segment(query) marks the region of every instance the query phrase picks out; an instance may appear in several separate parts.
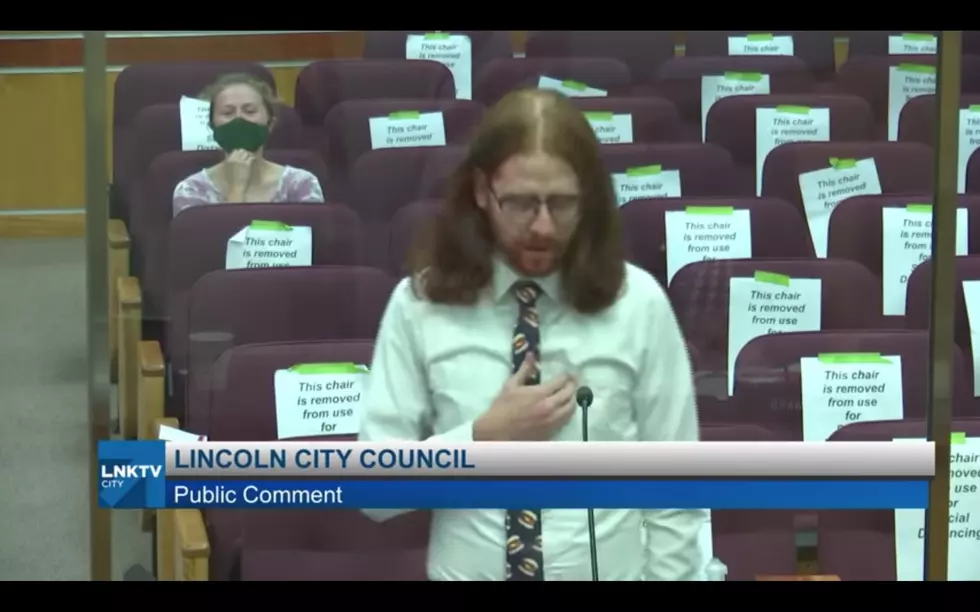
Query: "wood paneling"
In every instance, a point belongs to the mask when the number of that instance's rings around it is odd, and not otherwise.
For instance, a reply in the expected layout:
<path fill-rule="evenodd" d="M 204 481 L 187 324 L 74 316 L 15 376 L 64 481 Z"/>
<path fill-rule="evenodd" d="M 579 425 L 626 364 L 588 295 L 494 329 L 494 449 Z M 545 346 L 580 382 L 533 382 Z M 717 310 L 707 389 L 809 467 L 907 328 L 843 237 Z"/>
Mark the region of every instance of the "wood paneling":
<path fill-rule="evenodd" d="M 84 163 L 83 74 L 73 73 L 0 75 L 0 126 L 0 167 L 11 169 L 10 177 L 0 181 L 0 211 L 84 209 Z M 271 68 L 284 101 L 292 105 L 296 78 L 300 68 Z M 110 71 L 107 75 L 107 128 L 111 130 L 112 94 L 118 73 Z M 48 217 L 31 217 L 33 223 L 44 223 Z"/>
<path fill-rule="evenodd" d="M 67 213 L 63 214 L 43 215 L 0 215 L 0 238 L 37 238 L 60 237 L 79 237 L 84 235 L 85 216 L 80 213 Z"/>
<path fill-rule="evenodd" d="M 107 39 L 107 56 L 109 65 L 126 65 L 134 63 L 169 61 L 251 61 L 278 62 L 317 59 L 360 57 L 363 46 L 363 32 L 294 33 L 277 35 L 260 35 L 111 38 Z M 78 67 L 82 65 L 83 40 L 76 38 L 64 39 L 0 39 L 0 67 L 15 68 L 29 67 L 40 68 Z"/>

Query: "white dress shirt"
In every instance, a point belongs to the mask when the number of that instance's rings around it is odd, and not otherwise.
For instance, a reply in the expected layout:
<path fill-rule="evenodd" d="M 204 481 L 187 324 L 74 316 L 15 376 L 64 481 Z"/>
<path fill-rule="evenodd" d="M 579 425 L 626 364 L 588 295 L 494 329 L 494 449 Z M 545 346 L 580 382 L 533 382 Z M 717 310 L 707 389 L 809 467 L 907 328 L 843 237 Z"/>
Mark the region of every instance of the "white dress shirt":
<path fill-rule="evenodd" d="M 493 280 L 473 306 L 437 305 L 414 295 L 409 279 L 404 279 L 395 290 L 384 314 L 376 344 L 360 435 L 362 441 L 433 439 L 454 443 L 472 442 L 472 424 L 491 404 L 512 371 L 511 340 L 519 306 L 510 288 L 521 277 L 499 260 L 494 263 Z M 598 315 L 583 315 L 559 301 L 558 275 L 535 279 L 544 292 L 537 302 L 541 333 L 541 381 L 571 370 L 594 393 L 589 426 L 589 441 L 697 441 L 698 427 L 690 364 L 685 344 L 665 292 L 649 273 L 628 264 L 624 288 L 616 303 Z M 649 510 L 595 510 L 599 580 L 698 580 L 704 563 L 696 540 L 705 516 L 702 511 Z M 505 563 L 504 510 L 436 510 L 433 515 L 427 570 L 430 580 L 504 581 Z M 542 509 L 544 575 L 547 581 L 592 580 L 586 510 Z M 553 434 L 552 441 L 581 441 L 581 414 Z M 365 511 L 379 521 L 408 511 Z"/>

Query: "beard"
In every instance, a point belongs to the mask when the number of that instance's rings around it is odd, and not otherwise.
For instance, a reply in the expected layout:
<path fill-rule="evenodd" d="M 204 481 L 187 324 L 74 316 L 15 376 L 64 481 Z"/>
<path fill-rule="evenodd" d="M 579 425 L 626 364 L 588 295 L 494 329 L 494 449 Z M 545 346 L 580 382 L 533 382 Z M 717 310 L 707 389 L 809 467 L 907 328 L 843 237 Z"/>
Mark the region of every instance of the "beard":
<path fill-rule="evenodd" d="M 530 277 L 545 276 L 552 273 L 558 269 L 564 252 L 564 245 L 557 240 L 529 238 L 504 245 L 501 248 L 508 262 L 514 270 L 523 275 Z"/>

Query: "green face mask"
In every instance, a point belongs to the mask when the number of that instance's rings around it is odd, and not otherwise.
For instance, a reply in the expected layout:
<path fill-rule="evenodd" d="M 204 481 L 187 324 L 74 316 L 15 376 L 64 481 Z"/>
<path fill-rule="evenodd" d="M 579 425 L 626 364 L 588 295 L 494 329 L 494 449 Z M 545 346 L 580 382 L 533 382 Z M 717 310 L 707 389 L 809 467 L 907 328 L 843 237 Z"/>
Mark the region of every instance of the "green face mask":
<path fill-rule="evenodd" d="M 216 143 L 227 153 L 241 149 L 254 153 L 265 144 L 268 138 L 269 130 L 267 126 L 251 122 L 241 118 L 235 118 L 227 123 L 213 128 L 213 135 Z"/>

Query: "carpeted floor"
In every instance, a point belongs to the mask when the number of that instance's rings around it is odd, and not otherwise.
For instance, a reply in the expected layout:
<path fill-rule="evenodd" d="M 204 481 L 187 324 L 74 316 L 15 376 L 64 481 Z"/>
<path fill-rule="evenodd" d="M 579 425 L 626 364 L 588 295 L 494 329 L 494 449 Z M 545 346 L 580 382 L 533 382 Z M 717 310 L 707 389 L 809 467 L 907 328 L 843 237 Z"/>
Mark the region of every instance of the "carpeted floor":
<path fill-rule="evenodd" d="M 85 256 L 83 239 L 0 239 L 0 416 L 0 576 L 0 580 L 89 580 L 89 572 L 86 349 L 85 342 Z M 139 512 L 113 512 L 113 577 L 118 580 L 133 563 L 151 567 L 150 538 L 139 530 Z"/>

